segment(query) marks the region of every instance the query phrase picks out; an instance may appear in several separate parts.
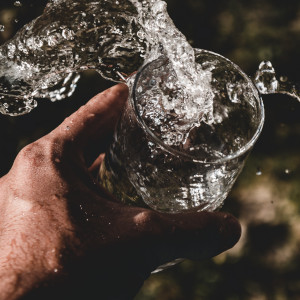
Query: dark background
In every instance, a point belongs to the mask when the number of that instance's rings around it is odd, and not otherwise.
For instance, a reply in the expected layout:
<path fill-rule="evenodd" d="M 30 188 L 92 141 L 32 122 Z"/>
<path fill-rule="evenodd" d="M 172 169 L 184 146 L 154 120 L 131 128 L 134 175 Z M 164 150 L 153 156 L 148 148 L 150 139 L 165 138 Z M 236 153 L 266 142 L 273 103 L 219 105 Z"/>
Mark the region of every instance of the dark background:
<path fill-rule="evenodd" d="M 243 227 L 243 234 L 239 243 L 231 250 L 211 260 L 200 262 L 187 261 L 171 269 L 150 277 L 134 300 L 175 299 L 182 300 L 198 299 L 217 300 L 300 300 L 300 108 L 300 102 L 283 95 L 263 96 L 266 112 L 266 122 L 262 133 L 247 162 L 244 170 L 222 209 L 229 211 L 239 218 Z M 194 47 L 202 48 L 219 53 L 235 62 L 249 75 L 253 76 L 261 60 L 271 60 L 278 75 L 287 75 L 291 80 L 300 83 L 300 1 L 257 0 L 253 1 L 223 0 L 219 1 L 197 0 L 168 0 L 168 10 L 177 27 L 185 34 Z M 54 103 L 46 100 L 41 101 L 36 109 L 28 115 L 15 118 L 0 115 L 0 175 L 5 174 L 9 169 L 17 153 L 22 147 L 53 129 L 66 117 L 94 95 L 113 84 L 100 78 L 96 73 L 90 71 L 84 74 L 74 95 L 69 99 Z M 13 0 L 5 0 L 6 4 L 0 3 L 0 24 L 5 25 L 5 30 L 0 33 L 0 43 L 6 41 L 23 25 L 42 13 L 46 1 L 36 0 L 21 1 L 22 7 L 15 7 Z"/>

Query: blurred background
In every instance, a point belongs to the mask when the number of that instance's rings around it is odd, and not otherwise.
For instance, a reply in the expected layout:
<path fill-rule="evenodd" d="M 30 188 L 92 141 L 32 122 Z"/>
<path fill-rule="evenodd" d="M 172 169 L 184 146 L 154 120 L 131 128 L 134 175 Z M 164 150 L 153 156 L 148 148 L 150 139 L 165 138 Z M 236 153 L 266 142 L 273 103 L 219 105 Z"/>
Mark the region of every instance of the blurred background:
<path fill-rule="evenodd" d="M 152 276 L 147 280 L 135 300 L 193 300 L 197 299 L 216 300 L 300 300 L 300 102 L 283 95 L 263 96 L 266 112 L 266 122 L 262 133 L 250 156 L 242 173 L 225 203 L 222 209 L 235 215 L 242 223 L 243 233 L 240 242 L 232 249 L 210 260 L 199 262 L 194 262 L 187 260 L 173 268 Z M 261 60 L 271 60 L 278 75 L 286 75 L 292 80 L 300 84 L 300 0 L 281 1 L 277 0 L 221 0 L 217 2 L 208 0 L 168 0 L 168 11 L 177 27 L 183 32 L 194 47 L 210 50 L 221 54 L 236 63 L 249 75 L 253 76 Z M 66 117 L 97 93 L 112 85 L 94 72 L 89 71 L 83 74 L 75 93 L 71 98 L 55 103 L 46 100 L 40 101 L 38 107 L 28 115 L 18 117 L 0 116 L 0 176 L 4 175 L 9 169 L 17 153 L 22 147 L 47 133 L 54 128 Z M 12 37 L 19 28 L 42 13 L 46 0 L 5 0 L 0 2 L 0 45 Z"/>

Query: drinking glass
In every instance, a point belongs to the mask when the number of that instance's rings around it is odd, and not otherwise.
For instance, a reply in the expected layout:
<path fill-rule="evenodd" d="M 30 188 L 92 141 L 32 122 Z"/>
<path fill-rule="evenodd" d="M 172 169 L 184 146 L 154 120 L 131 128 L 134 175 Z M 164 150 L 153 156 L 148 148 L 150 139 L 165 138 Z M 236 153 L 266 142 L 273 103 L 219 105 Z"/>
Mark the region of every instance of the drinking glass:
<path fill-rule="evenodd" d="M 162 212 L 175 213 L 184 210 L 194 209 L 212 211 L 220 207 L 227 196 L 244 165 L 246 159 L 250 151 L 260 134 L 264 123 L 264 109 L 262 100 L 257 89 L 248 76 L 236 65 L 227 59 L 210 51 L 195 49 L 196 61 L 205 73 L 211 74 L 209 91 L 211 115 L 204 117 L 201 108 L 196 110 L 202 120 L 200 124 L 188 127 L 185 139 L 176 132 L 176 126 L 186 126 L 188 121 L 180 118 L 180 111 L 175 107 L 166 110 L 166 106 L 161 103 L 167 99 L 171 101 L 175 98 L 180 101 L 181 92 L 178 86 L 174 89 L 174 81 L 177 77 L 167 58 L 161 57 L 143 66 L 128 82 L 130 92 L 129 97 L 115 131 L 113 139 L 99 172 L 101 184 L 118 199 L 129 205 L 145 206 Z M 180 103 L 183 111 L 186 103 Z"/>

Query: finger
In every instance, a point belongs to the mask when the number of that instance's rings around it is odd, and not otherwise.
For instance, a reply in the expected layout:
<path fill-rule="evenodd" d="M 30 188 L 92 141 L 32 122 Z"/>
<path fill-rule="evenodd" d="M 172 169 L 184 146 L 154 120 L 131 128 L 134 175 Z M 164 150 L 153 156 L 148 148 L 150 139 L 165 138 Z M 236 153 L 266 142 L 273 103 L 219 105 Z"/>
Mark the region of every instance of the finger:
<path fill-rule="evenodd" d="M 92 173 L 94 175 L 98 173 L 100 168 L 100 166 L 102 163 L 104 159 L 105 155 L 103 152 L 102 154 L 100 154 L 88 169 L 90 173 Z"/>
<path fill-rule="evenodd" d="M 215 256 L 233 247 L 238 241 L 241 235 L 241 226 L 237 219 L 228 213 L 214 212 L 216 213 L 206 212 L 197 212 L 195 213 L 179 214 L 173 217 L 169 215 L 167 218 L 169 222 L 175 226 L 167 239 L 166 249 L 168 250 L 170 255 L 172 255 L 176 258 L 181 257 L 199 260 Z"/>
<path fill-rule="evenodd" d="M 149 257 L 156 257 L 157 261 L 155 262 L 156 266 L 169 262 L 177 258 L 187 258 L 197 260 L 201 260 L 215 256 L 229 249 L 235 245 L 239 239 L 241 234 L 241 227 L 237 219 L 228 213 L 214 212 L 197 212 L 193 213 L 183 213 L 171 215 L 159 214 L 155 213 L 156 217 L 148 223 L 153 229 L 154 223 L 162 230 L 162 233 L 154 235 L 150 246 L 148 243 L 148 249 L 150 249 Z"/>
<path fill-rule="evenodd" d="M 52 136 L 63 141 L 70 141 L 82 148 L 89 142 L 96 141 L 107 138 L 107 136 L 111 135 L 118 119 L 119 118 L 125 102 L 128 96 L 128 87 L 124 84 L 118 84 L 96 96 L 69 117 L 64 120 L 64 122 L 51 133 Z"/>

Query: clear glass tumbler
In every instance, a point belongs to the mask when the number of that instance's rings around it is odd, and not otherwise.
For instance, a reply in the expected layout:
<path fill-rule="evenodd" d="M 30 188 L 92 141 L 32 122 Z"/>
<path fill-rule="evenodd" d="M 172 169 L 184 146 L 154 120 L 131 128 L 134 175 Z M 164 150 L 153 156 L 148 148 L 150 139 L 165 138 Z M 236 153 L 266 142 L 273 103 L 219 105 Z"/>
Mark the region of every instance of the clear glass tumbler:
<path fill-rule="evenodd" d="M 130 205 L 146 206 L 162 212 L 174 213 L 179 211 L 197 208 L 201 210 L 213 211 L 222 205 L 243 167 L 246 158 L 257 139 L 262 129 L 264 121 L 264 109 L 262 100 L 256 88 L 250 79 L 240 68 L 224 57 L 209 51 L 195 49 L 196 57 L 196 62 L 200 64 L 202 69 L 211 72 L 211 78 L 210 83 L 212 94 L 211 120 L 205 118 L 201 124 L 190 128 L 185 139 L 176 144 L 177 136 L 173 134 L 175 124 L 185 124 L 186 120 L 178 120 L 180 116 L 172 107 L 166 111 L 166 105 L 162 105 L 162 95 L 168 95 L 170 101 L 174 98 L 180 98 L 180 91 L 174 87 L 173 82 L 175 76 L 167 58 L 161 57 L 143 66 L 134 77 L 129 80 L 130 95 L 115 131 L 113 141 L 106 155 L 100 170 L 100 180 L 102 185 L 117 198 Z M 199 109 L 199 119 L 204 113 Z"/>

